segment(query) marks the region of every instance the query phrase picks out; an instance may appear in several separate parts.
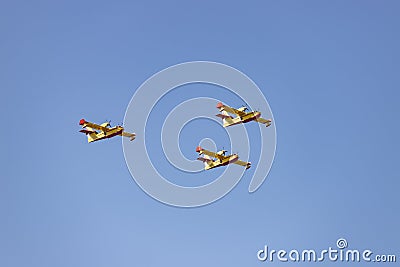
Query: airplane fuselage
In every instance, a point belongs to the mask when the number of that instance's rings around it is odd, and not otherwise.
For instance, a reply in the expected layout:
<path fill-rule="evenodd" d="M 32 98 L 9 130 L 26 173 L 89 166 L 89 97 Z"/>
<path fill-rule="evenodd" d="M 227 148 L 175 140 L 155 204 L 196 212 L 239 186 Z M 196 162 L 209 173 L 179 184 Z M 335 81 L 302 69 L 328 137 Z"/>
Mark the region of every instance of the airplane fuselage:
<path fill-rule="evenodd" d="M 109 128 L 106 133 L 102 131 L 96 132 L 98 133 L 93 133 L 88 135 L 88 143 L 101 140 L 109 138 L 111 138 L 118 135 L 122 135 L 124 128 L 120 126 L 114 126 L 116 127 Z"/>
<path fill-rule="evenodd" d="M 218 167 L 223 166 L 225 166 L 231 163 L 232 163 L 236 162 L 239 158 L 240 157 L 236 154 L 234 154 L 230 156 L 220 161 L 221 160 L 217 159 L 216 160 L 211 162 L 205 166 L 205 170 L 207 170 Z"/>
<path fill-rule="evenodd" d="M 225 122 L 222 126 L 226 127 L 242 123 L 246 123 L 250 121 L 256 120 L 261 116 L 261 112 L 255 111 L 251 112 L 246 113 L 244 116 L 238 116 L 229 120 L 225 120 Z"/>

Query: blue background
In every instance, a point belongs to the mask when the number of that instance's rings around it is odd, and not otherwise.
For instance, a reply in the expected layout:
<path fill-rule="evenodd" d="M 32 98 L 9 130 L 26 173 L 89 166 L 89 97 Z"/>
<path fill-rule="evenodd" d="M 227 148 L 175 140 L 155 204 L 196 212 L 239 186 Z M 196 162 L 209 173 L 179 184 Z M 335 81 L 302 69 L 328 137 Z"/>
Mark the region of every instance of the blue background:
<path fill-rule="evenodd" d="M 236 3 L 232 1 L 150 1 L 143 3 L 128 1 L 3 1 L 0 5 L 0 74 L 2 129 L 1 133 L 0 226 L 0 266 L 253 266 L 268 265 L 257 260 L 256 253 L 266 245 L 273 249 L 323 249 L 336 246 L 336 240 L 344 236 L 352 249 L 370 249 L 379 254 L 399 254 L 399 137 L 400 33 L 399 1 L 251 1 Z M 110 118 L 113 124 L 122 122 L 125 110 L 136 88 L 153 74 L 171 65 L 194 60 L 209 60 L 231 65 L 248 75 L 263 91 L 273 111 L 278 139 L 275 161 L 267 180 L 255 194 L 247 194 L 249 176 L 245 176 L 235 189 L 220 201 L 201 208 L 185 209 L 166 206 L 149 197 L 133 181 L 125 164 L 120 138 L 89 144 L 79 130 L 78 120 L 84 118 L 98 123 Z M 189 157 L 194 145 L 188 144 L 184 154 Z"/>

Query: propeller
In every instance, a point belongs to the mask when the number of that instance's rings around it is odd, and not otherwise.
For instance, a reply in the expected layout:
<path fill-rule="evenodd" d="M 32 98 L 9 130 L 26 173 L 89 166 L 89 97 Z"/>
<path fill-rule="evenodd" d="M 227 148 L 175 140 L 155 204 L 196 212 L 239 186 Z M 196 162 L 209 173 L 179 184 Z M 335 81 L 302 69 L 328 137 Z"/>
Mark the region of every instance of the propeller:
<path fill-rule="evenodd" d="M 241 112 L 246 112 L 246 110 L 248 110 L 247 106 L 243 105 L 237 110 L 243 111 Z"/>
<path fill-rule="evenodd" d="M 111 126 L 111 120 L 106 119 L 105 121 L 107 124 L 107 126 Z"/>

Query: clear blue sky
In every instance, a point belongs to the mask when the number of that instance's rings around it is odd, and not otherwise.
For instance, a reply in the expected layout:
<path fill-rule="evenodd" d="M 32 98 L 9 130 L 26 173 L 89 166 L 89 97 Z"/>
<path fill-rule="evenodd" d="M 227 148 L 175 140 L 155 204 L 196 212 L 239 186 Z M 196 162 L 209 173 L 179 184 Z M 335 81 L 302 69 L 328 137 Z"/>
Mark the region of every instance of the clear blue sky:
<path fill-rule="evenodd" d="M 271 264 L 258 262 L 255 253 L 265 245 L 278 249 L 323 249 L 334 244 L 339 237 L 346 237 L 351 248 L 368 249 L 383 253 L 399 253 L 399 167 L 400 22 L 398 1 L 250 1 L 235 3 L 231 1 L 150 1 L 141 4 L 128 1 L 3 1 L 0 5 L 0 76 L 2 125 L 1 142 L 0 211 L 0 266 L 259 266 Z M 210 60 L 230 65 L 242 71 L 255 81 L 267 98 L 274 114 L 278 138 L 275 162 L 266 181 L 256 193 L 248 194 L 249 177 L 243 179 L 233 191 L 220 201 L 201 208 L 185 209 L 166 206 L 149 197 L 133 181 L 125 164 L 120 137 L 90 145 L 79 132 L 78 119 L 85 118 L 99 123 L 110 118 L 114 124 L 122 122 L 125 110 L 136 88 L 153 74 L 171 65 L 192 60 Z M 186 157 L 196 157 L 191 144 L 184 145 Z"/>

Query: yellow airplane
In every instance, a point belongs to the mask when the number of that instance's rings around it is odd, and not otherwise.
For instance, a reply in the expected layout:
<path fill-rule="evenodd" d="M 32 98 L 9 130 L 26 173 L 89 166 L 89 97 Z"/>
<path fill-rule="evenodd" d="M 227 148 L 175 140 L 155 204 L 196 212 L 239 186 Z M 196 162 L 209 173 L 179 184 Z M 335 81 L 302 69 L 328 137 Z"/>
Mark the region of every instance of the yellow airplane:
<path fill-rule="evenodd" d="M 227 165 L 232 163 L 240 165 L 246 167 L 247 170 L 251 167 L 251 163 L 249 162 L 240 161 L 238 156 L 237 154 L 227 155 L 226 157 L 225 153 L 227 152 L 226 150 L 222 150 L 215 153 L 204 149 L 202 147 L 198 146 L 195 151 L 199 153 L 199 155 L 204 155 L 201 157 L 196 158 L 204 163 L 205 165 L 205 170 L 207 170 L 218 167 Z"/>
<path fill-rule="evenodd" d="M 81 125 L 83 129 L 79 131 L 86 134 L 88 138 L 88 143 L 89 143 L 100 140 L 113 137 L 118 135 L 128 137 L 130 138 L 130 142 L 134 140 L 136 135 L 133 133 L 124 132 L 124 128 L 121 126 L 117 126 L 111 127 L 110 122 L 106 122 L 100 125 L 94 123 L 88 122 L 84 119 L 79 120 L 79 125 Z"/>
<path fill-rule="evenodd" d="M 218 102 L 216 107 L 220 110 L 221 114 L 217 114 L 216 116 L 222 118 L 223 122 L 223 127 L 226 127 L 234 125 L 241 123 L 246 123 L 250 121 L 255 121 L 266 125 L 266 127 L 270 126 L 271 125 L 271 121 L 272 120 L 268 119 L 261 118 L 261 112 L 257 111 L 253 111 L 247 112 L 246 113 L 247 107 L 242 107 L 238 109 L 235 109 L 231 107 L 227 106 L 220 102 Z M 229 115 L 229 113 L 237 115 L 235 116 L 237 117 L 233 117 Z"/>

